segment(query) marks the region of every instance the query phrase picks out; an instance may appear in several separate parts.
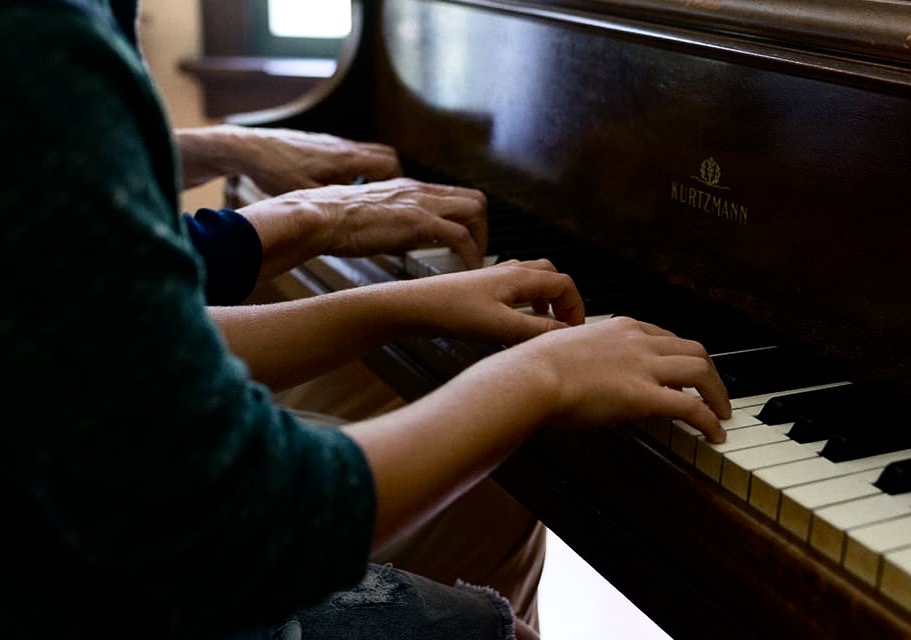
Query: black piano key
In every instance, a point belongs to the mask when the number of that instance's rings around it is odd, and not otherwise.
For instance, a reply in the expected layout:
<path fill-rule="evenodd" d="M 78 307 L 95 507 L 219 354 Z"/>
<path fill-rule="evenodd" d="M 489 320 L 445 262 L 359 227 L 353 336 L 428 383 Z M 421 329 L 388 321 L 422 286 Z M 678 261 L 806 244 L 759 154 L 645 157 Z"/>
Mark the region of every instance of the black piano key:
<path fill-rule="evenodd" d="M 826 443 L 820 455 L 834 461 L 842 461 L 889 452 L 911 447 L 911 429 L 907 425 L 906 411 L 899 400 L 883 392 L 883 397 L 874 403 L 861 401 L 854 404 L 828 408 L 826 412 L 812 416 L 820 432 L 815 439 L 826 439 Z M 799 426 L 803 418 L 793 425 L 792 432 Z M 806 439 L 798 439 L 789 432 L 789 436 L 798 441 L 810 441 Z"/>
<path fill-rule="evenodd" d="M 852 410 L 837 413 L 837 410 L 825 409 L 811 415 L 798 417 L 787 433 L 788 437 L 798 443 L 806 443 L 829 439 L 843 431 L 847 421 L 863 422 L 866 417 L 863 412 Z M 846 437 L 842 432 L 841 437 Z"/>
<path fill-rule="evenodd" d="M 808 408 L 797 417 L 788 433 L 789 437 L 799 443 L 811 442 L 830 438 L 835 435 L 853 437 L 876 434 L 881 429 L 889 429 L 903 421 L 904 411 L 888 398 L 879 398 L 860 394 L 853 397 L 837 398 L 830 404 L 813 408 Z"/>
<path fill-rule="evenodd" d="M 844 435 L 836 433 L 829 438 L 819 455 L 835 462 L 842 462 L 911 448 L 911 429 L 904 426 L 891 425 L 896 428 L 878 429 L 869 428 L 869 433 Z"/>
<path fill-rule="evenodd" d="M 880 432 L 893 430 L 905 421 L 906 410 L 898 399 L 883 391 L 878 392 L 871 387 L 853 385 L 845 388 L 842 394 L 829 394 L 829 401 L 817 406 L 808 405 L 798 410 L 798 414 L 788 434 L 792 440 L 801 443 L 830 439 L 839 436 L 838 444 L 834 439 L 830 451 L 831 455 L 843 455 L 834 452 L 854 445 L 842 441 L 879 437 Z"/>
<path fill-rule="evenodd" d="M 874 485 L 887 494 L 894 495 L 911 492 L 911 459 L 907 459 L 888 464 L 884 469 L 877 480 Z"/>
<path fill-rule="evenodd" d="M 771 393 L 784 390 L 838 382 L 845 378 L 837 368 L 817 357 L 795 348 L 776 347 L 774 348 L 730 354 L 712 357 L 731 398 L 736 398 Z"/>
<path fill-rule="evenodd" d="M 766 424 L 773 425 L 795 422 L 800 418 L 825 410 L 829 407 L 853 403 L 863 394 L 866 395 L 867 391 L 856 385 L 844 385 L 840 386 L 774 397 L 765 403 L 757 417 L 761 421 Z"/>

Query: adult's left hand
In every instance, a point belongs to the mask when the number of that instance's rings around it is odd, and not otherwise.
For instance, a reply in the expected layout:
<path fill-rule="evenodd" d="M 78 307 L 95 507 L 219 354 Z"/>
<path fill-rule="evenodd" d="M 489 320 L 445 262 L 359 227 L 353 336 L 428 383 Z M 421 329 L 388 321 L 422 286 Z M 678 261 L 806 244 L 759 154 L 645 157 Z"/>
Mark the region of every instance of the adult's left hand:
<path fill-rule="evenodd" d="M 360 178 L 379 181 L 401 176 L 402 172 L 395 149 L 387 145 L 354 141 L 331 135 L 305 132 L 300 130 L 219 125 L 176 130 L 175 134 L 181 154 L 185 187 L 193 187 L 220 176 L 247 175 L 267 194 L 277 195 L 298 189 L 337 184 L 350 184 Z"/>

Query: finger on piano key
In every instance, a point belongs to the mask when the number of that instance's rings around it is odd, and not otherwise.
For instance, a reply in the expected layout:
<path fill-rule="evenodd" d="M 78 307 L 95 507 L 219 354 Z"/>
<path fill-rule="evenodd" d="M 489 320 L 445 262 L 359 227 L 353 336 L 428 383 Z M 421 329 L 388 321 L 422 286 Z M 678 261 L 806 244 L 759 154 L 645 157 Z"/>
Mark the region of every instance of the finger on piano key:
<path fill-rule="evenodd" d="M 673 424 L 667 420 L 657 420 L 649 426 L 649 435 L 657 442 L 663 446 L 668 447 L 677 455 L 692 464 L 695 459 L 696 439 L 702 434 L 681 422 Z M 772 393 L 731 400 L 733 410 L 732 421 L 736 415 L 738 420 L 748 420 L 748 422 L 734 423 L 729 428 L 759 424 L 761 421 L 756 418 L 766 403 L 773 398 L 791 394 L 797 394 L 849 383 L 837 383 L 833 385 L 825 385 L 799 389 L 783 390 Z M 684 391 L 698 395 L 696 389 L 688 389 Z"/>
<path fill-rule="evenodd" d="M 652 418 L 647 421 L 645 430 L 651 439 L 663 448 L 669 448 L 691 464 L 695 461 L 696 440 L 705 439 L 701 432 L 680 420 L 670 420 L 666 418 Z M 754 417 L 743 411 L 734 411 L 729 419 L 720 421 L 725 431 L 759 424 Z M 680 449 L 675 451 L 674 435 L 678 433 L 676 446 Z"/>
<path fill-rule="evenodd" d="M 705 440 L 702 433 L 680 420 L 663 420 L 654 425 L 650 425 L 650 434 L 656 441 L 661 442 L 679 457 L 691 464 L 695 464 L 697 442 Z M 730 419 L 720 421 L 722 426 L 727 433 L 760 424 L 755 417 L 744 411 L 734 410 Z M 664 429 L 667 429 L 667 435 L 664 434 Z"/>
<path fill-rule="evenodd" d="M 642 430 L 646 432 L 652 440 L 664 448 L 672 447 L 672 437 L 675 431 L 679 429 L 684 434 L 679 437 L 692 439 L 690 443 L 695 451 L 695 439 L 701 436 L 701 432 L 681 421 L 657 417 L 642 422 Z M 759 424 L 754 417 L 744 412 L 733 411 L 730 419 L 721 421 L 721 425 L 726 431 Z M 684 388 L 683 392 L 700 398 L 699 391 L 694 388 Z M 679 454 L 692 463 L 695 456 L 683 454 Z M 684 452 L 686 449 L 685 445 L 681 445 Z"/>
<path fill-rule="evenodd" d="M 843 556 L 848 530 L 880 522 L 911 514 L 911 494 L 904 494 L 897 496 L 879 493 L 874 495 L 818 509 L 814 514 L 810 529 L 810 542 L 813 547 L 834 561 L 841 563 Z"/>
<path fill-rule="evenodd" d="M 879 587 L 882 574 L 885 554 L 911 546 L 911 514 L 899 518 L 858 528 L 849 532 L 846 545 L 843 566 L 851 573 L 873 587 Z"/>
<path fill-rule="evenodd" d="M 529 305 L 524 305 L 516 308 L 516 310 L 529 315 L 553 318 L 556 317 L 550 312 L 543 314 L 538 313 Z M 590 324 L 614 317 L 607 313 L 606 315 L 586 315 L 584 319 L 584 324 Z"/>
<path fill-rule="evenodd" d="M 854 386 L 849 383 L 838 383 L 831 385 L 824 385 L 806 390 L 777 394 L 760 405 L 755 405 L 742 409 L 757 417 L 759 421 L 772 426 L 788 436 L 786 441 L 731 452 L 724 456 L 721 477 L 722 485 L 730 491 L 744 500 L 748 500 L 752 473 L 759 469 L 816 457 L 824 445 L 824 441 L 805 443 L 794 442 L 791 438 L 794 423 L 785 421 L 799 418 L 806 409 L 812 408 L 821 401 L 827 402 L 834 397 L 839 397 Z"/>
<path fill-rule="evenodd" d="M 722 465 L 725 456 L 735 451 L 747 449 L 773 443 L 787 441 L 787 436 L 779 430 L 764 424 L 756 424 L 756 425 L 729 431 L 725 442 L 720 444 L 713 444 L 702 438 L 696 439 L 695 466 L 701 472 L 717 482 L 721 482 Z"/>
<path fill-rule="evenodd" d="M 809 541 L 811 523 L 814 512 L 823 507 L 879 493 L 872 483 L 879 471 L 873 470 L 802 485 L 782 491 L 778 522 L 783 528 L 804 541 Z"/>
<path fill-rule="evenodd" d="M 731 420 L 722 423 L 728 431 L 735 431 L 724 445 L 712 445 L 706 442 L 699 431 L 682 422 L 654 419 L 648 421 L 646 431 L 651 439 L 717 481 L 730 491 L 742 499 L 748 502 L 752 476 L 756 470 L 792 462 L 816 459 L 824 441 L 802 445 L 791 441 L 785 436 L 790 428 L 789 424 L 765 426 L 768 431 L 754 430 L 761 423 L 757 418 L 765 404 L 775 398 L 812 392 L 850 384 L 841 382 L 802 389 L 788 390 L 741 399 L 740 408 L 735 410 Z M 755 432 L 738 435 L 735 430 L 751 426 Z"/>

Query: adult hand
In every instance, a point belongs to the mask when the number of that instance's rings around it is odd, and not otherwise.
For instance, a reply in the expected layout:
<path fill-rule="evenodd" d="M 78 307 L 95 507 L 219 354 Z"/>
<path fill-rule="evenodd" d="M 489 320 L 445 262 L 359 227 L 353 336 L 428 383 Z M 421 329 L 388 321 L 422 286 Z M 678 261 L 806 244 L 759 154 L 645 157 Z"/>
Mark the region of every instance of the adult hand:
<path fill-rule="evenodd" d="M 425 183 L 405 178 L 400 178 L 378 183 L 367 184 L 356 187 L 332 186 L 301 194 L 311 202 L 320 206 L 332 221 L 334 233 L 326 253 L 341 256 L 358 256 L 402 252 L 427 243 L 439 244 L 450 248 L 463 259 L 468 268 L 481 266 L 487 243 L 486 197 L 478 190 L 460 187 Z"/>
<path fill-rule="evenodd" d="M 248 130 L 244 151 L 245 170 L 240 172 L 249 177 L 264 191 L 271 194 L 279 194 L 295 189 L 317 187 L 334 184 L 351 184 L 356 178 L 366 178 L 371 181 L 380 181 L 401 176 L 402 172 L 395 150 L 391 147 L 383 144 L 358 142 L 326 134 L 309 133 L 296 130 L 259 128 Z"/>
<path fill-rule="evenodd" d="M 239 210 L 257 229 L 264 247 L 265 262 L 264 273 L 273 275 L 318 255 L 358 257 L 387 253 L 399 253 L 429 243 L 450 247 L 470 269 L 481 265 L 487 241 L 486 198 L 481 192 L 473 189 L 424 183 L 409 179 L 400 178 L 361 185 L 339 185 L 295 191 L 255 203 Z"/>
<path fill-rule="evenodd" d="M 295 130 L 218 125 L 220 126 L 178 129 L 175 133 L 182 156 L 185 186 L 192 187 L 217 177 L 229 175 L 247 175 L 266 193 L 277 195 L 297 189 L 317 187 L 332 184 L 351 184 L 357 177 L 377 181 L 401 176 L 402 172 L 395 150 L 388 145 L 358 142 L 326 134 L 311 133 Z"/>

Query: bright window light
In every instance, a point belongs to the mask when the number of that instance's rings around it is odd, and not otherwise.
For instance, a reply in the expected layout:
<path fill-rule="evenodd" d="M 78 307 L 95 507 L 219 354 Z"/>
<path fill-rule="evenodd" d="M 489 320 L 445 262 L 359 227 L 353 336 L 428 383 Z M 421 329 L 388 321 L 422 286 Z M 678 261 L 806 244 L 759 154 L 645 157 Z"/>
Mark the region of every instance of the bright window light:
<path fill-rule="evenodd" d="M 341 38 L 347 36 L 351 29 L 351 0 L 268 0 L 269 27 L 272 34 L 279 37 L 310 38 Z"/>

